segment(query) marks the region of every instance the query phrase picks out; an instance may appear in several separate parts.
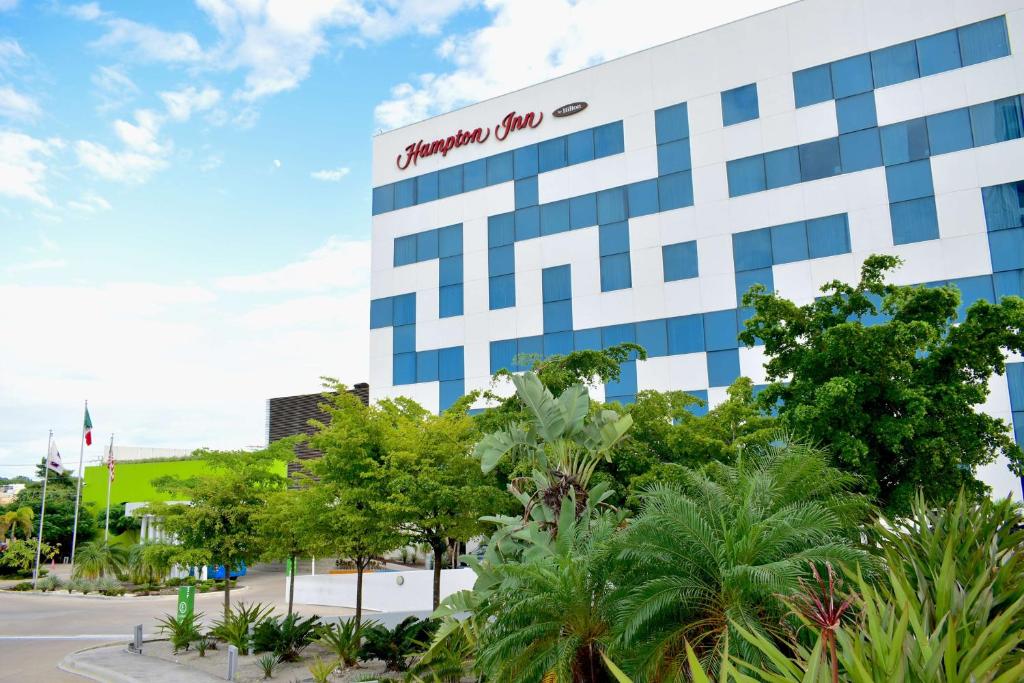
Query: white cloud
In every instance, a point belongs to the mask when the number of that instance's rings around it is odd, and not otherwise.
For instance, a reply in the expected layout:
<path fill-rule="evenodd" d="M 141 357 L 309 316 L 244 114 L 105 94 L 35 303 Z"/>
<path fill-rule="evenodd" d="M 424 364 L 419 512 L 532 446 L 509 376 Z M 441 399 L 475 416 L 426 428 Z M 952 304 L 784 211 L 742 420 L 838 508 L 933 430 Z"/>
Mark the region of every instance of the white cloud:
<path fill-rule="evenodd" d="M 451 37 L 442 42 L 437 53 L 454 67 L 446 73 L 423 73 L 411 81 L 397 84 L 388 99 L 377 106 L 375 113 L 378 122 L 389 129 L 545 80 L 784 4 L 791 0 L 738 0 L 728 3 L 665 2 L 661 0 L 633 0 L 626 9 L 620 0 L 489 0 L 487 6 L 495 13 L 490 25 L 466 36 Z"/>
<path fill-rule="evenodd" d="M 167 109 L 168 114 L 174 121 L 183 122 L 189 120 L 193 113 L 207 111 L 214 107 L 219 101 L 221 97 L 220 91 L 208 86 L 199 91 L 191 85 L 181 90 L 161 92 L 160 97 Z"/>
<path fill-rule="evenodd" d="M 102 19 L 108 30 L 94 45 L 106 49 L 124 48 L 136 60 L 147 62 L 174 63 L 201 63 L 206 57 L 195 36 L 184 32 L 168 32 L 140 23 L 120 18 Z"/>
<path fill-rule="evenodd" d="M 17 40 L 8 38 L 4 38 L 0 40 L 0 72 L 5 72 L 10 70 L 16 65 L 26 60 L 27 57 Z"/>
<path fill-rule="evenodd" d="M 216 282 L 217 287 L 227 291 L 254 293 L 283 292 L 318 292 L 367 286 L 369 279 L 370 245 L 368 241 L 351 241 L 332 237 L 325 245 L 310 253 L 302 260 L 272 271 L 253 275 L 242 275 L 219 278 Z"/>
<path fill-rule="evenodd" d="M 82 4 L 69 6 L 66 9 L 67 14 L 75 18 L 85 21 L 93 21 L 100 18 L 103 14 L 97 1 Z"/>
<path fill-rule="evenodd" d="M 31 271 L 60 269 L 66 267 L 67 263 L 64 259 L 39 259 L 23 263 L 14 264 L 5 268 L 5 272 L 9 274 L 14 274 Z"/>
<path fill-rule="evenodd" d="M 83 140 L 77 142 L 75 148 L 79 163 L 105 179 L 131 184 L 137 184 L 147 181 L 151 175 L 167 166 L 166 158 L 172 148 L 171 142 L 161 142 L 158 138 L 163 121 L 162 116 L 150 109 L 139 109 L 134 114 L 135 121 L 116 120 L 113 125 L 114 131 L 122 143 L 124 149 L 116 151 L 101 143 Z"/>
<path fill-rule="evenodd" d="M 85 213 L 94 213 L 111 210 L 112 206 L 106 199 L 99 195 L 91 192 L 85 192 L 79 200 L 73 200 L 68 202 L 69 207 Z"/>
<path fill-rule="evenodd" d="M 101 66 L 91 77 L 91 81 L 97 89 L 96 93 L 100 100 L 98 111 L 104 113 L 118 109 L 132 101 L 139 94 L 139 88 L 127 74 L 122 66 L 116 65 L 114 66 Z"/>
<path fill-rule="evenodd" d="M 55 152 L 63 147 L 63 142 L 56 138 L 45 140 L 32 137 L 21 133 L 0 131 L 0 195 L 27 200 L 49 207 L 53 204 L 46 194 L 45 183 L 48 170 L 47 162 Z"/>
<path fill-rule="evenodd" d="M 347 167 L 341 167 L 334 169 L 327 169 L 315 171 L 310 174 L 313 179 L 328 182 L 338 182 L 350 173 L 350 169 Z"/>
<path fill-rule="evenodd" d="M 36 119 L 41 113 L 41 109 L 35 99 L 31 97 L 18 92 L 9 86 L 1 86 L 0 91 L 0 116 L 23 121 Z"/>
<path fill-rule="evenodd" d="M 212 171 L 220 167 L 223 163 L 223 155 L 215 153 L 214 154 L 210 154 L 201 162 L 199 167 L 201 171 L 206 172 Z"/>
<path fill-rule="evenodd" d="M 281 160 L 275 159 L 274 159 L 272 163 L 275 169 L 277 169 L 281 168 L 282 164 Z"/>
<path fill-rule="evenodd" d="M 0 0 L 0 11 L 8 11 L 14 9 L 18 4 L 19 0 Z"/>

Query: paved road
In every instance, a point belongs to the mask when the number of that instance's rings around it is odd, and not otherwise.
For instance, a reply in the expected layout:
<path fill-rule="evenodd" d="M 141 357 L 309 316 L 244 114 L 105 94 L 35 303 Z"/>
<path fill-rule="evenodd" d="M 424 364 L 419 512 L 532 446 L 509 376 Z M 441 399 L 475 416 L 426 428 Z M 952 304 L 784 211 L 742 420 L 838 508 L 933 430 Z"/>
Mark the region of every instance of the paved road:
<path fill-rule="evenodd" d="M 174 596 L 105 600 L 98 598 L 70 596 L 66 593 L 34 594 L 5 592 L 0 593 L 0 683 L 15 682 L 38 683 L 83 681 L 78 677 L 60 671 L 55 667 L 69 653 L 94 645 L 119 641 L 127 642 L 135 624 L 142 623 L 146 634 L 157 632 L 156 619 L 166 613 L 173 613 L 176 601 Z M 278 610 L 285 610 L 283 570 L 253 570 L 239 581 L 244 590 L 232 591 L 232 601 L 273 603 Z M 215 617 L 222 607 L 222 593 L 196 594 L 196 610 Z M 329 616 L 350 614 L 345 608 L 296 605 L 296 612 Z"/>

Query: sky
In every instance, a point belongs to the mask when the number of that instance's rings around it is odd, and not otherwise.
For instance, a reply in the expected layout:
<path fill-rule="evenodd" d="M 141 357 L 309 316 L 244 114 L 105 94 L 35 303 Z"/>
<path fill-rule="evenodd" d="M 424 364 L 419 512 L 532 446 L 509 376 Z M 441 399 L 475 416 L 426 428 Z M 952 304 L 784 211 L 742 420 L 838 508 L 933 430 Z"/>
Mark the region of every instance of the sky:
<path fill-rule="evenodd" d="M 374 134 L 774 7 L 786 0 L 732 0 L 717 3 L 665 0 L 186 0 L 68 3 L 55 0 L 0 0 L 0 476 L 28 474 L 43 455 L 51 428 L 66 463 L 77 463 L 84 400 L 88 399 L 96 437 L 85 461 L 97 461 L 111 433 L 119 446 L 258 448 L 266 441 L 266 398 L 318 391 L 322 375 L 351 384 L 367 380 L 371 139 Z"/>

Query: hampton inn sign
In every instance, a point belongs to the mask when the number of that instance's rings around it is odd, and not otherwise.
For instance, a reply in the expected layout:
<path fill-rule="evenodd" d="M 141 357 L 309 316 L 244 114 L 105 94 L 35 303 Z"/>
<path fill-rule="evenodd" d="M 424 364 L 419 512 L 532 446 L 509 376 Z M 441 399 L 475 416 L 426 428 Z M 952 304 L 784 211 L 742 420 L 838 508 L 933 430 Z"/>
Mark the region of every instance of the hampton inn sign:
<path fill-rule="evenodd" d="M 396 165 L 401 170 L 405 170 L 411 165 L 415 166 L 419 159 L 439 154 L 444 157 L 453 149 L 472 144 L 482 144 L 490 139 L 492 129 L 478 127 L 471 130 L 459 129 L 455 134 L 429 142 L 420 140 L 407 146 L 402 154 L 396 156 Z M 537 128 L 545 118 L 543 112 L 528 112 L 523 116 L 512 110 L 493 129 L 494 137 L 500 142 L 506 140 L 511 133 L 528 128 Z M 576 102 L 558 108 L 552 114 L 557 117 L 564 117 L 580 112 L 588 106 L 585 102 Z"/>

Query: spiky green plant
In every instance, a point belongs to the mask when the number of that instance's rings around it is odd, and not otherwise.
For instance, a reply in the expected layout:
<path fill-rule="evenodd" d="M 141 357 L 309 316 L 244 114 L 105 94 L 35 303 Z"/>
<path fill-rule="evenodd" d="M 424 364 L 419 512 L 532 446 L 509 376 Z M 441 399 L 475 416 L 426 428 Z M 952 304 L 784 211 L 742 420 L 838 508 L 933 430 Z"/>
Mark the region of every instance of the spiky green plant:
<path fill-rule="evenodd" d="M 125 550 L 120 546 L 98 541 L 94 541 L 80 545 L 76 551 L 73 569 L 73 577 L 80 578 L 95 579 L 111 575 L 115 575 L 123 573 L 127 557 Z"/>
<path fill-rule="evenodd" d="M 830 466 L 824 453 L 779 434 L 769 445 L 753 447 L 739 457 L 734 467 L 714 462 L 702 470 L 687 470 L 682 488 L 656 486 L 645 493 L 642 511 L 619 541 L 621 570 L 615 579 L 621 593 L 616 605 L 618 646 L 630 670 L 648 680 L 675 680 L 685 668 L 685 641 L 690 642 L 706 667 L 715 671 L 726 636 L 736 623 L 757 634 L 783 636 L 780 624 L 787 610 L 777 595 L 795 592 L 800 578 L 808 575 L 808 563 L 869 564 L 869 554 L 855 542 L 853 529 L 870 510 L 864 498 L 851 492 L 856 479 Z M 746 641 L 733 637 L 740 655 L 756 661 L 759 655 Z"/>
<path fill-rule="evenodd" d="M 264 675 L 264 679 L 271 679 L 279 663 L 278 657 L 272 653 L 267 653 L 257 658 L 257 662 Z"/>
<path fill-rule="evenodd" d="M 230 608 L 225 616 L 214 621 L 210 631 L 211 635 L 238 648 L 243 653 L 248 652 L 252 644 L 250 640 L 250 625 L 254 628 L 273 615 L 273 607 L 260 603 L 249 603 L 240 602 Z"/>
<path fill-rule="evenodd" d="M 187 650 L 192 642 L 198 640 L 201 636 L 198 628 L 198 624 L 202 617 L 203 613 L 193 613 L 184 616 L 179 619 L 176 615 L 166 614 L 162 617 L 157 619 L 161 632 L 167 633 L 173 649 L 175 653 L 181 650 Z"/>
<path fill-rule="evenodd" d="M 21 506 L 15 510 L 11 510 L 0 515 L 0 538 L 6 538 L 8 533 L 10 533 L 10 539 L 16 539 L 18 531 L 22 533 L 23 538 L 28 538 L 32 533 L 33 526 L 34 512 L 32 508 L 27 506 Z"/>
<path fill-rule="evenodd" d="M 322 625 L 317 632 L 317 642 L 335 655 L 340 663 L 347 667 L 356 666 L 361 646 L 362 636 L 365 629 L 375 626 L 376 622 L 368 622 L 356 623 L 355 619 L 343 619 L 336 623 Z"/>
<path fill-rule="evenodd" d="M 327 683 L 331 675 L 337 667 L 336 662 L 328 660 L 324 660 L 318 657 L 308 667 L 309 670 L 315 683 Z"/>

